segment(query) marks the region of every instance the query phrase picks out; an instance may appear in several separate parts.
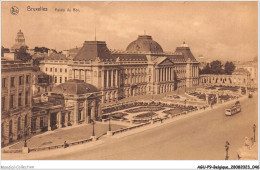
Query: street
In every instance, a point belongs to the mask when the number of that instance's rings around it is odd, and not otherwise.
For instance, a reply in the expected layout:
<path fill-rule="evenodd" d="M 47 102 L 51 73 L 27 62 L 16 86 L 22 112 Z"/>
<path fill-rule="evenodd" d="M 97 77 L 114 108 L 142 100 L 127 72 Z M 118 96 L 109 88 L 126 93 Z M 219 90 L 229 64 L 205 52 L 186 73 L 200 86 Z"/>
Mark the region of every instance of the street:
<path fill-rule="evenodd" d="M 224 106 L 184 119 L 159 127 L 129 136 L 118 139 L 107 140 L 104 144 L 90 148 L 83 149 L 79 151 L 58 156 L 45 157 L 42 159 L 50 159 L 97 160 L 225 160 L 225 142 L 228 140 L 230 144 L 229 155 L 229 159 L 236 160 L 237 156 L 236 152 L 244 143 L 244 137 L 253 137 L 253 124 L 256 124 L 258 129 L 257 95 L 255 95 L 253 99 L 246 99 L 241 102 L 242 108 L 242 112 L 228 117 L 224 115 L 224 109 L 228 106 Z M 258 131 L 256 131 L 256 139 L 258 139 Z"/>

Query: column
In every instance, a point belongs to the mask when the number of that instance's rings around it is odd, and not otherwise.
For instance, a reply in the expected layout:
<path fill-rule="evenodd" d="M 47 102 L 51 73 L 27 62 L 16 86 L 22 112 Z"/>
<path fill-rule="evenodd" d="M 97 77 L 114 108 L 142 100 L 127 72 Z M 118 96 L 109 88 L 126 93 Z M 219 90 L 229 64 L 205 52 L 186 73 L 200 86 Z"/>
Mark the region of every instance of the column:
<path fill-rule="evenodd" d="M 161 67 L 160 69 L 160 82 L 164 81 L 163 80 L 163 71 Z"/>
<path fill-rule="evenodd" d="M 66 127 L 68 123 L 68 112 L 66 110 L 64 117 L 65 117 L 64 124 Z"/>
<path fill-rule="evenodd" d="M 48 131 L 52 130 L 51 129 L 51 123 L 50 125 L 51 121 L 51 113 L 49 113 L 48 116 Z"/>
<path fill-rule="evenodd" d="M 74 124 L 72 125 L 77 125 L 78 123 L 78 105 L 77 101 L 75 101 L 74 106 L 74 113 L 73 111 L 74 116 L 73 114 L 74 120 Z"/>
<path fill-rule="evenodd" d="M 105 77 L 104 78 L 105 74 L 104 76 L 104 70 L 102 68 L 101 73 L 101 88 L 104 89 L 104 85 Z"/>
<path fill-rule="evenodd" d="M 170 68 L 168 66 L 167 71 L 167 79 L 169 82 L 170 78 Z"/>
<path fill-rule="evenodd" d="M 87 82 L 87 70 L 84 70 L 84 81 Z"/>
<path fill-rule="evenodd" d="M 75 69 L 73 69 L 73 77 L 74 75 L 73 79 L 75 79 Z M 53 69 L 53 71 L 54 71 L 54 70 Z M 53 81 L 54 81 L 54 80 L 53 79 Z"/>
<path fill-rule="evenodd" d="M 164 81 L 167 81 L 167 70 L 168 69 L 164 68 L 164 75 L 165 73 L 164 77 Z"/>
<path fill-rule="evenodd" d="M 115 75 L 116 73 L 115 80 L 115 87 L 118 87 L 118 70 L 115 70 Z"/>
<path fill-rule="evenodd" d="M 160 81 L 159 77 L 160 79 L 159 74 L 159 69 L 157 67 L 156 72 L 156 81 L 159 82 Z"/>
<path fill-rule="evenodd" d="M 91 119 L 95 120 L 95 114 L 96 108 L 95 110 L 96 104 L 96 103 L 95 99 L 92 103 L 91 115 Z"/>
<path fill-rule="evenodd" d="M 79 69 L 79 80 L 81 80 L 81 69 Z"/>
<path fill-rule="evenodd" d="M 62 116 L 61 115 L 61 111 L 59 111 L 58 114 L 57 118 L 58 116 L 58 123 L 57 121 L 58 127 L 59 128 L 63 127 L 62 126 L 61 118 Z"/>
<path fill-rule="evenodd" d="M 106 75 L 107 80 L 106 78 L 107 83 L 106 81 L 106 86 L 108 89 L 109 85 L 109 70 L 106 70 L 107 74 Z"/>
<path fill-rule="evenodd" d="M 114 70 L 111 70 L 111 87 L 114 87 Z"/>

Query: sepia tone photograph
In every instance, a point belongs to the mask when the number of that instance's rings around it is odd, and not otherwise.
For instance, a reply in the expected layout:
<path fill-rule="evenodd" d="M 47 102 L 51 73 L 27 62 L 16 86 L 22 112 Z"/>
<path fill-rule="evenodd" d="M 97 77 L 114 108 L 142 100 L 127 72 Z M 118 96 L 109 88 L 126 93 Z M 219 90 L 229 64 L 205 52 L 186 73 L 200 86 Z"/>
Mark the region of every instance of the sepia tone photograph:
<path fill-rule="evenodd" d="M 110 1 L 98 2 L 84 1 L 78 2 L 68 1 L 64 2 L 2 1 L 1 6 L 1 160 L 227 160 L 258 160 L 258 1 L 216 1 L 212 2 L 202 1 L 190 1 L 118 2 Z"/>

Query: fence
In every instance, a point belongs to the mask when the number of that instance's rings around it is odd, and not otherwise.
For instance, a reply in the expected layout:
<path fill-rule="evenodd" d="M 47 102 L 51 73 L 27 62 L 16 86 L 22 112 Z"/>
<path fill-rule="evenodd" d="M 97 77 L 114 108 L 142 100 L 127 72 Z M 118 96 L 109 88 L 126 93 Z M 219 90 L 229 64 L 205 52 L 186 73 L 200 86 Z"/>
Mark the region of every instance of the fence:
<path fill-rule="evenodd" d="M 64 148 L 64 144 L 60 144 L 62 145 L 58 145 L 46 147 L 33 148 L 29 148 L 29 152 L 39 151 L 48 150 L 62 148 Z M 72 146 L 74 145 L 86 143 L 92 141 L 92 138 L 84 140 L 83 140 L 72 142 L 67 144 L 67 148 L 68 146 Z"/>

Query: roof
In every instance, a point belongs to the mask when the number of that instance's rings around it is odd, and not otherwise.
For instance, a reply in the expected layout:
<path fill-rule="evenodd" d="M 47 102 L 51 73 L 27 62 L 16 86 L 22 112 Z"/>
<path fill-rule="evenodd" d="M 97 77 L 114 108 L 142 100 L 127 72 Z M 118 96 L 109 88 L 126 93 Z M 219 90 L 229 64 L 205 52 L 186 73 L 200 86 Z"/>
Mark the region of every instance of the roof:
<path fill-rule="evenodd" d="M 111 55 L 114 57 L 119 58 L 120 61 L 147 61 L 146 55 L 144 54 L 125 54 L 115 53 Z"/>
<path fill-rule="evenodd" d="M 67 60 L 68 58 L 67 59 L 66 55 L 58 53 L 53 53 L 51 54 L 49 55 L 51 56 L 46 56 L 45 59 L 50 60 Z"/>
<path fill-rule="evenodd" d="M 82 48 L 79 51 L 73 59 L 75 61 L 88 61 L 92 60 L 93 61 L 97 59 L 98 58 L 101 60 L 113 60 L 117 59 L 115 58 L 111 55 L 111 53 L 107 47 L 105 41 L 85 41 Z"/>
<path fill-rule="evenodd" d="M 191 51 L 188 45 L 184 44 L 186 43 L 184 41 L 183 44 L 179 47 L 177 47 L 175 53 L 182 53 L 186 61 L 188 60 L 186 59 L 190 59 L 192 61 L 197 61 L 191 52 Z"/>
<path fill-rule="evenodd" d="M 144 52 L 159 53 L 163 53 L 163 50 L 161 46 L 157 42 L 152 39 L 152 36 L 146 35 L 139 35 L 137 40 L 136 40 L 132 42 L 127 46 L 126 51 L 133 52 L 140 52 L 138 51 Z"/>
<path fill-rule="evenodd" d="M 90 93 L 97 92 L 99 91 L 95 86 L 88 83 L 86 83 L 82 80 L 78 80 L 74 79 L 75 80 L 68 80 L 67 82 L 57 85 L 59 86 L 54 87 L 52 92 L 54 93 L 61 94 L 76 95 Z"/>
<path fill-rule="evenodd" d="M 249 74 L 251 73 L 247 70 L 243 68 L 240 68 L 235 70 L 234 71 L 232 74 L 234 75 L 245 74 Z"/>
<path fill-rule="evenodd" d="M 173 62 L 186 62 L 186 60 L 183 54 L 179 55 L 181 54 L 175 54 L 171 55 L 167 55 L 167 59 L 168 58 Z"/>

